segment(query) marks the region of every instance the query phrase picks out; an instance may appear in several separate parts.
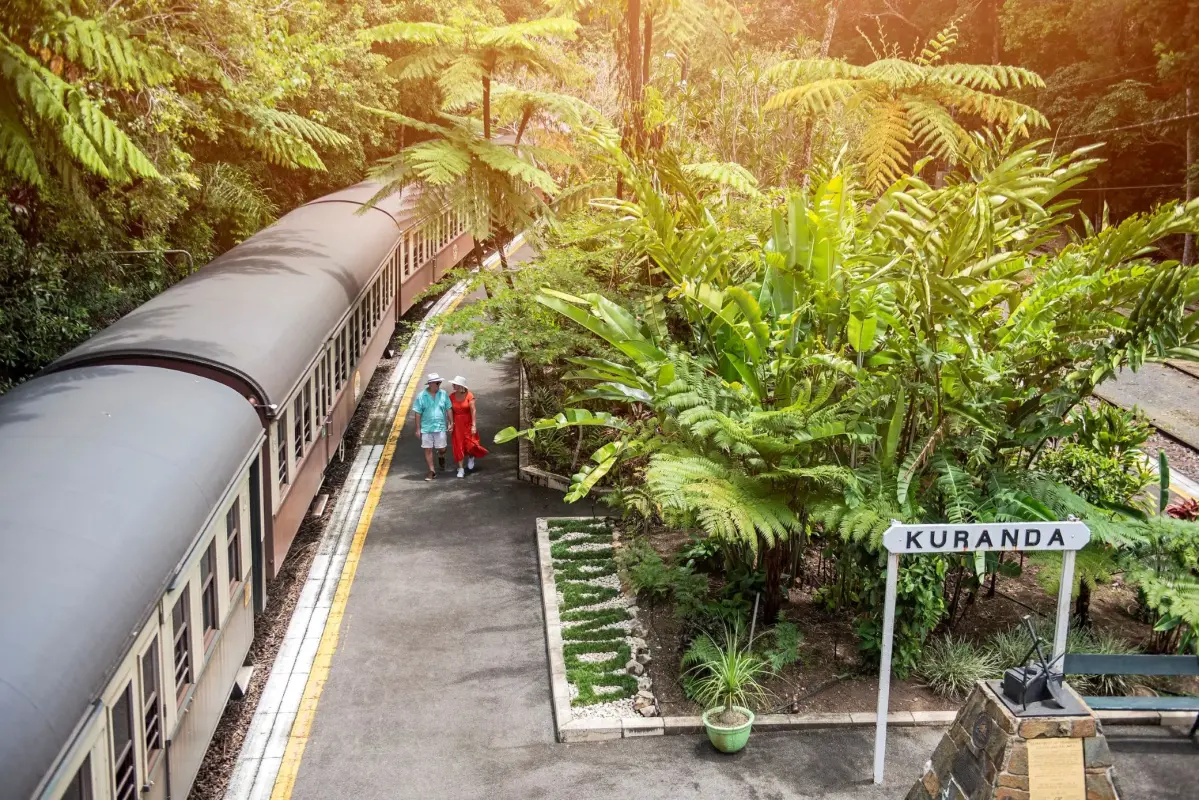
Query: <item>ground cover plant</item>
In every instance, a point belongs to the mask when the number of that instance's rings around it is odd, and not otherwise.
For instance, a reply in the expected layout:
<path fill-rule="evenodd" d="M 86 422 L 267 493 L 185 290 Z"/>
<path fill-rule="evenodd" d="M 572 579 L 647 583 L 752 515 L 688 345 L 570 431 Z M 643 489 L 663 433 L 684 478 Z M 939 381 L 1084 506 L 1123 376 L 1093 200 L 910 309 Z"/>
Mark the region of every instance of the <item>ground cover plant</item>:
<path fill-rule="evenodd" d="M 631 698 L 639 691 L 638 679 L 625 669 L 636 653 L 635 621 L 627 608 L 633 604 L 622 592 L 614 558 L 612 528 L 602 519 L 551 519 L 547 524 L 562 629 L 563 649 L 567 680 L 571 688 L 571 704 L 578 707 L 597 706 Z M 627 710 L 618 705 L 608 706 L 612 716 L 631 715 L 633 710 L 629 700 Z"/>

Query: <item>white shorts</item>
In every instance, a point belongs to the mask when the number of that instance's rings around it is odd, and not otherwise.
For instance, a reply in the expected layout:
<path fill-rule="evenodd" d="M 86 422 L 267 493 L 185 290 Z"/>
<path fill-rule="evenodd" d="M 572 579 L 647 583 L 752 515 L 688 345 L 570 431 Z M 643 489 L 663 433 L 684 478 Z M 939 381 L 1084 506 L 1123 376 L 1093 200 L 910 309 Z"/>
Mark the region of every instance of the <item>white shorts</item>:
<path fill-rule="evenodd" d="M 443 431 L 429 433 L 421 433 L 422 449 L 445 449 L 447 446 L 447 434 Z"/>

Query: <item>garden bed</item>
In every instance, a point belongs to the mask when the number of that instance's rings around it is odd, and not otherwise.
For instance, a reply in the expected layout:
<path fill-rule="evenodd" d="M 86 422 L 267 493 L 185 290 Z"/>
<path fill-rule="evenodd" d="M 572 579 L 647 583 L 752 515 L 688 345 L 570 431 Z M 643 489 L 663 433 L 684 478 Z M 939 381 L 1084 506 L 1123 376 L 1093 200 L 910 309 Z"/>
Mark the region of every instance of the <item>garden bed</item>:
<path fill-rule="evenodd" d="M 650 677 L 644 674 L 651 658 L 636 602 L 621 586 L 613 554 L 618 535 L 607 520 L 600 518 L 539 518 L 537 528 L 556 721 L 561 741 L 571 741 L 570 732 L 586 721 L 606 719 L 616 730 L 659 715 Z"/>
<path fill-rule="evenodd" d="M 811 549 L 805 554 L 803 574 L 814 577 L 811 583 L 800 581 L 791 587 L 782 611 L 785 620 L 794 624 L 802 635 L 798 661 L 783 668 L 763 682 L 771 701 L 765 713 L 873 715 L 877 702 L 877 668 L 865 665 L 860 657 L 851 612 L 825 610 L 818 601 L 819 553 Z M 986 652 L 993 648 L 994 636 L 1014 630 L 1028 613 L 1043 626 L 1051 626 L 1056 602 L 1037 581 L 1038 566 L 1026 561 L 1020 576 L 1001 579 L 993 596 L 985 588 L 952 633 Z M 679 619 L 672 602 L 639 600 L 646 641 L 654 656 L 647 673 L 653 678 L 654 693 L 663 716 L 696 716 L 703 710 L 686 696 L 680 675 L 683 656 L 695 635 L 695 627 Z M 1091 600 L 1092 635 L 1138 647 L 1148 642 L 1152 627 L 1136 618 L 1136 592 L 1118 579 L 1096 587 Z M 956 710 L 960 699 L 935 693 L 919 675 L 891 681 L 890 708 L 892 712 L 935 712 Z M 669 564 L 689 540 L 688 533 L 655 528 L 646 536 L 656 552 Z M 1158 690 L 1191 693 L 1199 688 L 1195 681 L 1154 682 Z M 929 641 L 937 641 L 944 634 L 938 630 Z M 758 619 L 759 634 L 765 621 Z"/>

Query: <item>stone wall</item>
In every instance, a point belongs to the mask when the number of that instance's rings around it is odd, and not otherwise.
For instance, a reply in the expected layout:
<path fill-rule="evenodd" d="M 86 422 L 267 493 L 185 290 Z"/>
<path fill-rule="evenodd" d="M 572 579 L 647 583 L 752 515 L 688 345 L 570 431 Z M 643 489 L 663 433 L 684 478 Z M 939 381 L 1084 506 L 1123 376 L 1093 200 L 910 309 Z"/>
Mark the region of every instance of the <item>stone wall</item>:
<path fill-rule="evenodd" d="M 1098 720 L 1091 714 L 1080 716 L 1018 718 L 1011 713 L 986 683 L 979 681 L 924 769 L 923 774 L 905 797 L 909 800 L 1030 800 L 1027 741 L 1046 738 L 1073 738 L 1082 740 L 1087 800 L 1118 800 L 1120 795 L 1110 752 Z"/>

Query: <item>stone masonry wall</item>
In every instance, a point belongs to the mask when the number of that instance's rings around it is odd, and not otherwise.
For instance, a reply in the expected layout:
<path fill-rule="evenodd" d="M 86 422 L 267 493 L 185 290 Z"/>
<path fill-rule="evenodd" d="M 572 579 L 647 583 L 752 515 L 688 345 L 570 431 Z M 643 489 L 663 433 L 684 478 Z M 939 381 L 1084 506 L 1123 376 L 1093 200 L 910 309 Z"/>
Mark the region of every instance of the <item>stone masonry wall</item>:
<path fill-rule="evenodd" d="M 1076 738 L 1082 740 L 1087 800 L 1118 800 L 1120 795 L 1109 749 L 1098 720 L 1093 716 L 1016 718 L 985 683 L 979 681 L 924 769 L 923 774 L 906 796 L 906 800 L 1029 800 L 1028 740 L 1047 738 Z"/>

